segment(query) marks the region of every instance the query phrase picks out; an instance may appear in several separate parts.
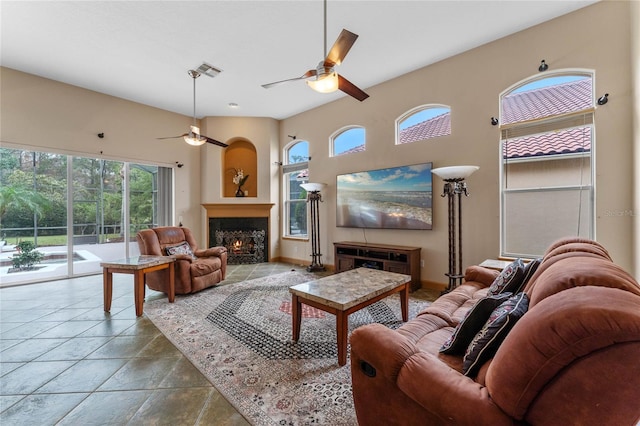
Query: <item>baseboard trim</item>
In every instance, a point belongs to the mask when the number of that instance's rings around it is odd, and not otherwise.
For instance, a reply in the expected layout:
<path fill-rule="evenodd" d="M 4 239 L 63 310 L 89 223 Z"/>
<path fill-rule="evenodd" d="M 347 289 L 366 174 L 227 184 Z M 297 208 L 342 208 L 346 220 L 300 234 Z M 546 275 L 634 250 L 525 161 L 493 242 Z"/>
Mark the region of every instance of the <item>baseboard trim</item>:
<path fill-rule="evenodd" d="M 299 259 L 284 257 L 277 257 L 279 258 L 274 258 L 270 259 L 270 262 L 279 262 L 286 263 L 303 266 L 305 267 L 310 265 L 312 263 L 309 261 L 304 261 Z M 334 265 L 329 265 L 325 264 L 323 265 L 327 270 L 328 271 L 335 271 L 335 269 Z"/>
<path fill-rule="evenodd" d="M 425 280 L 421 280 L 421 287 L 425 289 L 435 290 L 439 291 L 443 291 L 447 288 L 447 284 L 442 283 L 438 282 Z"/>

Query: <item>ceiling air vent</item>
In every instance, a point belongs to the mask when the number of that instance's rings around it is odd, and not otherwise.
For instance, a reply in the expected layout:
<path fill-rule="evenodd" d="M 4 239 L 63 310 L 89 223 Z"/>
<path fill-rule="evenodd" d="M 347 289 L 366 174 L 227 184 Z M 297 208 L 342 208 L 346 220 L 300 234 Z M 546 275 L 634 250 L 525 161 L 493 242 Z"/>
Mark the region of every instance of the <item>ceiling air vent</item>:
<path fill-rule="evenodd" d="M 212 78 L 218 75 L 218 74 L 223 71 L 211 65 L 206 63 L 203 63 L 195 70 L 201 74 L 206 75 Z"/>

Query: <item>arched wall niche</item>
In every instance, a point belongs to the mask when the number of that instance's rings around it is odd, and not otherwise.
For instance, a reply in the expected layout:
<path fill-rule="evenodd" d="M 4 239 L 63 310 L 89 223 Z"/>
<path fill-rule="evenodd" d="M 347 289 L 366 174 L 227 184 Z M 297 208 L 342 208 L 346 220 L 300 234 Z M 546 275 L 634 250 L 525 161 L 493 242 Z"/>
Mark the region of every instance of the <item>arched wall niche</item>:
<path fill-rule="evenodd" d="M 236 197 L 237 186 L 233 181 L 236 171 L 241 169 L 245 176 L 249 176 L 242 188 L 246 192 L 248 197 L 257 197 L 257 190 L 258 186 L 257 177 L 257 153 L 254 144 L 244 138 L 234 138 L 226 142 L 229 146 L 225 148 L 223 157 L 222 180 L 224 182 L 223 189 L 223 197 Z"/>

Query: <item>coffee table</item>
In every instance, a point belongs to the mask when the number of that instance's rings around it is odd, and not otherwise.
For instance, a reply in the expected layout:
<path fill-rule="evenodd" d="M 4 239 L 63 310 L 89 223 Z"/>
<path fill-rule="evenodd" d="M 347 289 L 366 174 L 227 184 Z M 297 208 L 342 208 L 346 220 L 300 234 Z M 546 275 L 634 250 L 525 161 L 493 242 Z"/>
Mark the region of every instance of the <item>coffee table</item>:
<path fill-rule="evenodd" d="M 412 276 L 367 268 L 358 268 L 290 287 L 289 291 L 292 295 L 292 316 L 293 340 L 298 341 L 300 336 L 301 316 L 301 307 L 302 303 L 332 314 L 336 316 L 338 354 L 338 363 L 341 367 L 346 364 L 346 355 L 348 331 L 348 316 L 352 313 L 383 299 L 395 293 L 399 293 L 400 297 L 402 316 L 404 322 L 408 321 L 408 296 Z"/>
<path fill-rule="evenodd" d="M 112 261 L 103 262 L 100 264 L 103 269 L 104 312 L 110 312 L 112 297 L 112 293 L 113 273 L 125 273 L 134 275 L 134 296 L 136 316 L 141 316 L 143 313 L 143 305 L 145 294 L 145 274 L 159 270 L 168 269 L 169 281 L 169 290 L 168 299 L 171 304 L 175 299 L 175 282 L 174 265 L 175 259 L 171 257 L 163 256 L 141 255 L 141 256 L 130 257 Z"/>

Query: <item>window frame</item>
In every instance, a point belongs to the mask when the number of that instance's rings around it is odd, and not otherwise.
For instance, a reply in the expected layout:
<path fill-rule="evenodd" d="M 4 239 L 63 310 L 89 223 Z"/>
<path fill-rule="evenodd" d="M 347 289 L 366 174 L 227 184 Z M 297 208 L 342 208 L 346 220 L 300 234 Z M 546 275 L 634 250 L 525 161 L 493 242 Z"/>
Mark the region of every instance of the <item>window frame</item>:
<path fill-rule="evenodd" d="M 508 250 L 509 245 L 507 203 L 506 199 L 510 194 L 537 193 L 542 195 L 560 191 L 578 191 L 580 200 L 578 208 L 577 229 L 576 234 L 594 239 L 596 234 L 596 164 L 595 93 L 595 71 L 588 69 L 563 69 L 534 75 L 517 82 L 501 92 L 498 97 L 500 123 L 499 145 L 499 200 L 500 256 L 506 258 L 522 257 L 533 258 L 540 256 L 544 253 L 522 252 Z M 538 81 L 565 76 L 581 76 L 591 79 L 591 93 L 589 107 L 537 118 L 502 124 L 504 115 L 503 99 L 518 89 Z M 525 158 L 505 159 L 505 144 L 508 140 L 555 133 L 583 128 L 590 128 L 589 140 L 590 146 L 588 151 L 560 154 L 550 154 Z M 571 159 L 579 160 L 581 176 L 578 184 L 563 183 L 558 185 L 539 185 L 535 187 L 515 188 L 505 188 L 508 177 L 508 166 L 520 163 L 546 162 Z M 581 200 L 588 199 L 588 224 L 582 224 L 583 205 Z M 583 177 L 585 159 L 587 159 L 589 169 L 587 178 Z M 588 235 L 581 234 L 584 226 Z M 551 87 L 552 84 L 540 87 Z"/>
<path fill-rule="evenodd" d="M 304 234 L 291 234 L 291 215 L 290 213 L 292 205 L 304 203 L 305 207 L 305 217 L 309 215 L 306 209 L 306 197 L 293 200 L 289 199 L 291 191 L 290 184 L 290 175 L 294 173 L 298 173 L 304 170 L 308 170 L 309 158 L 309 142 L 305 140 L 293 140 L 286 145 L 283 149 L 282 182 L 282 191 L 283 196 L 282 205 L 282 215 L 283 219 L 282 226 L 282 234 L 284 239 L 308 240 L 308 228 Z M 306 153 L 307 161 L 303 161 L 290 163 L 290 150 L 300 143 L 307 143 L 307 148 Z"/>
<path fill-rule="evenodd" d="M 329 157 L 337 157 L 350 154 L 354 154 L 358 152 L 362 152 L 366 151 L 366 129 L 364 126 L 356 125 L 349 125 L 341 128 L 332 133 L 329 138 Z M 350 152 L 346 151 L 338 154 L 336 154 L 336 148 L 335 146 L 338 139 L 347 132 L 356 129 L 362 129 L 363 133 L 362 149 L 356 151 Z"/>
<path fill-rule="evenodd" d="M 401 123 L 408 119 L 410 117 L 423 111 L 426 111 L 432 109 L 447 109 L 450 116 L 452 112 L 451 106 L 443 104 L 431 103 L 429 104 L 424 104 L 416 106 L 406 111 L 398 117 L 396 118 L 394 126 L 395 126 L 395 145 L 406 145 L 451 135 L 452 131 L 452 126 L 449 127 L 449 132 L 445 135 L 441 135 L 413 141 L 409 142 L 401 142 L 401 138 L 400 135 L 401 131 L 400 127 Z M 443 114 L 433 116 L 436 117 Z M 421 121 L 423 122 L 429 119 Z"/>

